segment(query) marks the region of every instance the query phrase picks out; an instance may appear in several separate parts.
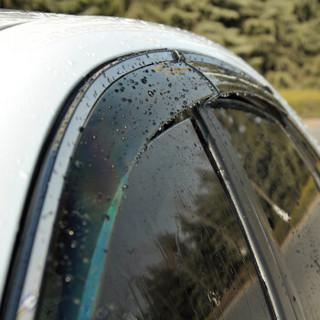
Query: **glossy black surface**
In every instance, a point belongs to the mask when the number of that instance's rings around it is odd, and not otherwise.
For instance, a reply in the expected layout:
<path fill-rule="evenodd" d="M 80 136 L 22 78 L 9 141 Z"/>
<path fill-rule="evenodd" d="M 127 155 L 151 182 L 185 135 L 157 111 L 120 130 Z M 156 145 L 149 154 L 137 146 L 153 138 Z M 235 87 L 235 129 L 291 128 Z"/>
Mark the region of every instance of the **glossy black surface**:
<path fill-rule="evenodd" d="M 210 96 L 216 92 L 213 86 L 206 82 L 202 75 L 186 64 L 179 63 L 161 63 L 141 68 L 123 77 L 108 88 L 98 101 L 87 123 L 80 128 L 81 136 L 69 167 L 55 227 L 52 248 L 49 254 L 47 271 L 45 275 L 43 292 L 45 298 L 41 297 L 39 317 L 52 314 L 59 318 L 74 318 L 82 305 L 88 306 L 92 295 L 83 298 L 83 292 L 96 291 L 94 277 L 86 280 L 92 261 L 103 259 L 105 252 L 101 252 L 102 258 L 95 251 L 96 243 L 100 243 L 106 251 L 122 192 L 126 187 L 129 172 L 134 164 L 138 162 L 149 141 L 167 126 L 179 120 L 180 114 L 193 107 L 195 103 Z M 98 238 L 101 228 L 107 228 L 104 238 Z M 88 308 L 89 315 L 92 311 L 92 307 Z"/>
<path fill-rule="evenodd" d="M 273 240 L 266 232 L 265 228 L 268 222 L 262 224 L 263 210 L 253 189 L 245 171 L 238 158 L 238 156 L 216 116 L 214 112 L 213 105 L 219 105 L 224 103 L 219 98 L 215 103 L 210 102 L 210 105 L 205 105 L 195 110 L 198 122 L 204 139 L 208 145 L 210 151 L 209 155 L 213 158 L 213 162 L 221 176 L 221 181 L 228 193 L 233 204 L 236 209 L 238 220 L 241 227 L 253 253 L 254 258 L 257 265 L 261 283 L 265 290 L 265 297 L 273 313 L 273 318 L 278 319 L 303 319 L 299 302 L 291 297 L 295 296 L 291 281 L 287 279 L 287 269 L 281 261 L 281 256 L 277 249 L 277 245 Z"/>
<path fill-rule="evenodd" d="M 308 319 L 320 319 L 320 308 L 318 302 L 320 297 L 319 256 L 320 235 L 318 230 L 320 226 L 320 195 L 314 178 L 311 174 L 302 155 L 298 151 L 287 132 L 282 127 L 277 119 L 264 112 L 258 112 L 248 105 L 236 101 L 220 102 L 221 109 L 215 109 L 216 114 L 230 138 L 235 149 L 236 149 L 263 207 L 264 213 L 269 223 L 273 233 L 283 253 L 305 313 Z"/>
<path fill-rule="evenodd" d="M 268 319 L 269 316 L 248 249 L 235 216 L 218 178 L 214 172 L 190 121 L 187 120 L 178 124 L 161 135 L 151 143 L 141 157 L 140 162 L 132 171 L 119 210 L 113 233 L 112 244 L 107 255 L 99 292 L 95 315 L 103 314 L 110 319 L 128 318 L 156 319 Z"/>

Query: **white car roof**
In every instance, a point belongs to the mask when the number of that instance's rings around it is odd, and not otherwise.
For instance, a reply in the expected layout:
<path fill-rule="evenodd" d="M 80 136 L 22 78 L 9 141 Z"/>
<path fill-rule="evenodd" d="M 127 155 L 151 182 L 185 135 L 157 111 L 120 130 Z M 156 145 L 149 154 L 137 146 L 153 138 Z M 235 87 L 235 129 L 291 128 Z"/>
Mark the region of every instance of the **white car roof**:
<path fill-rule="evenodd" d="M 0 157 L 1 174 L 0 185 L 1 200 L 0 208 L 0 298 L 3 290 L 24 203 L 41 148 L 57 114 L 70 93 L 88 73 L 101 64 L 121 56 L 136 52 L 157 49 L 174 49 L 195 52 L 222 60 L 244 71 L 263 85 L 270 86 L 259 74 L 234 54 L 217 44 L 191 33 L 157 24 L 134 20 L 112 17 L 74 16 L 13 12 L 0 12 L 0 68 L 1 72 L 0 81 L 1 94 L 0 99 L 2 123 L 0 127 L 1 150 Z M 298 124 L 302 126 L 297 117 L 287 105 L 288 111 Z"/>

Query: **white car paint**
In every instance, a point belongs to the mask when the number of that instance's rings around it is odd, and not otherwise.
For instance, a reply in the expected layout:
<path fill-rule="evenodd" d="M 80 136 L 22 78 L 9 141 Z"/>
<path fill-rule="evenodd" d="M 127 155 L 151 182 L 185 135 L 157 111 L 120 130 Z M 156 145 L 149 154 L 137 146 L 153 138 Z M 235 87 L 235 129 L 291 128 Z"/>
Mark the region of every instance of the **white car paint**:
<path fill-rule="evenodd" d="M 5 283 L 12 252 L 26 195 L 30 185 L 31 179 L 40 150 L 57 114 L 72 90 L 88 73 L 101 64 L 127 54 L 147 50 L 165 48 L 192 51 L 222 60 L 242 70 L 264 85 L 271 86 L 260 75 L 242 60 L 224 48 L 204 38 L 185 31 L 151 23 L 126 19 L 106 17 L 93 17 L 39 14 L 23 21 L 17 19 L 11 24 L 23 23 L 0 31 L 0 68 L 1 72 L 0 83 L 1 92 L 0 99 L 2 122 L 0 129 L 1 146 L 0 161 L 1 172 L 0 187 L 1 198 L 0 209 L 0 300 Z M 297 125 L 305 131 L 304 127 L 296 115 L 285 102 L 275 93 Z"/>

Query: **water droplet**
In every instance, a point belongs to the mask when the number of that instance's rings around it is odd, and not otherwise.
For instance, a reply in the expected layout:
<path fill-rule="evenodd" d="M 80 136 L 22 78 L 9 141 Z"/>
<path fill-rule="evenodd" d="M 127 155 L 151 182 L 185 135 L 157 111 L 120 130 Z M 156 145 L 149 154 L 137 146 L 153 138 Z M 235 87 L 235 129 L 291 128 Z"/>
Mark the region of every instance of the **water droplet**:
<path fill-rule="evenodd" d="M 83 263 L 87 264 L 88 262 L 89 264 L 89 259 L 85 257 L 84 259 L 83 257 Z"/>
<path fill-rule="evenodd" d="M 28 178 L 28 174 L 25 172 L 21 170 L 19 172 L 19 176 L 24 179 L 27 179 Z"/>
<path fill-rule="evenodd" d="M 154 95 L 154 92 L 152 91 L 148 91 L 148 95 L 151 97 L 155 96 Z"/>
<path fill-rule="evenodd" d="M 246 130 L 246 126 L 244 125 L 240 125 L 238 129 L 240 133 L 244 133 Z"/>
<path fill-rule="evenodd" d="M 83 163 L 78 160 L 75 161 L 75 166 L 78 168 L 82 168 L 83 167 Z"/>
<path fill-rule="evenodd" d="M 256 117 L 255 119 L 255 123 L 258 124 L 260 124 L 262 120 L 260 117 Z"/>
<path fill-rule="evenodd" d="M 230 124 L 233 124 L 234 122 L 234 120 L 232 116 L 228 116 L 228 120 Z"/>
<path fill-rule="evenodd" d="M 34 294 L 30 293 L 22 299 L 22 303 L 25 308 L 30 311 L 34 309 L 36 305 L 38 300 L 36 296 Z"/>
<path fill-rule="evenodd" d="M 72 247 L 70 248 L 76 248 L 78 246 L 78 242 L 74 240 L 75 241 L 72 241 L 70 246 Z"/>
<path fill-rule="evenodd" d="M 65 282 L 70 283 L 73 279 L 72 275 L 68 274 L 66 274 L 65 278 Z"/>

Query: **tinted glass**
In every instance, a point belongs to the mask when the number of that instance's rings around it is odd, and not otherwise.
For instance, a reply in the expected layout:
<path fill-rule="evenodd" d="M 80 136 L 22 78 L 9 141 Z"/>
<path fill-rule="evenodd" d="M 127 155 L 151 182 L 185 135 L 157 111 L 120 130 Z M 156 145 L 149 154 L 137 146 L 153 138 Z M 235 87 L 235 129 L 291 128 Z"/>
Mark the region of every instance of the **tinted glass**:
<path fill-rule="evenodd" d="M 250 255 L 233 211 L 190 121 L 185 120 L 162 134 L 152 141 L 130 173 L 119 186 L 118 190 L 110 201 L 112 206 L 100 218 L 99 228 L 93 224 L 91 214 L 72 213 L 75 233 L 83 230 L 82 238 L 76 243 L 68 241 L 73 236 L 72 232 L 58 243 L 70 246 L 68 257 L 61 256 L 52 257 L 52 267 L 50 266 L 40 310 L 40 318 L 47 318 L 48 314 L 57 319 L 149 319 L 270 319 L 269 315 Z M 90 232 L 96 233 L 97 239 L 91 250 L 92 259 L 88 259 L 86 241 Z M 84 262 L 88 265 L 87 273 L 81 278 L 79 270 Z M 72 201 L 76 202 L 89 201 L 81 197 Z M 66 226 L 65 220 L 60 220 L 59 224 Z M 99 204 L 99 197 L 94 200 Z"/>
<path fill-rule="evenodd" d="M 318 249 L 320 245 L 320 201 L 319 192 L 313 178 L 299 153 L 291 141 L 289 136 L 276 119 L 265 113 L 254 111 L 252 107 L 236 101 L 220 102 L 220 107 L 215 112 L 229 136 L 234 147 L 237 151 L 251 181 L 252 185 L 261 201 L 267 219 L 285 257 L 308 319 L 320 319 L 319 299 L 320 295 L 320 275 L 318 262 L 320 258 Z"/>
<path fill-rule="evenodd" d="M 95 317 L 143 319 L 196 319 L 200 318 L 251 319 L 268 319 L 268 313 L 245 242 L 228 200 L 194 131 L 190 121 L 186 120 L 166 132 L 151 143 L 141 157 L 139 164 L 134 168 L 129 178 L 117 216 L 117 220 L 113 231 L 112 245 L 109 250 L 103 270 L 97 302 L 94 312 Z"/>
<path fill-rule="evenodd" d="M 200 74 L 185 64 L 181 63 L 162 63 L 141 68 L 124 76 L 110 86 L 97 101 L 93 111 L 84 127 L 79 128 L 81 135 L 72 158 L 65 180 L 64 190 L 60 200 L 60 204 L 50 252 L 48 258 L 48 267 L 44 277 L 44 292 L 45 300 L 39 304 L 48 310 L 41 313 L 41 317 L 47 314 L 51 314 L 60 319 L 64 318 L 71 319 L 77 314 L 85 287 L 85 279 L 89 270 L 96 244 L 99 240 L 98 233 L 105 221 L 109 221 L 105 242 L 106 247 L 111 232 L 117 206 L 121 198 L 122 187 L 125 188 L 128 173 L 143 151 L 151 137 L 162 131 L 164 127 L 175 121 L 180 111 L 190 108 L 197 101 L 213 94 L 214 88 L 210 87 L 202 78 Z M 64 313 L 60 313 L 63 308 Z"/>

